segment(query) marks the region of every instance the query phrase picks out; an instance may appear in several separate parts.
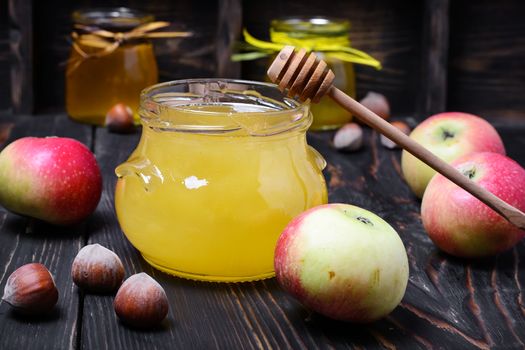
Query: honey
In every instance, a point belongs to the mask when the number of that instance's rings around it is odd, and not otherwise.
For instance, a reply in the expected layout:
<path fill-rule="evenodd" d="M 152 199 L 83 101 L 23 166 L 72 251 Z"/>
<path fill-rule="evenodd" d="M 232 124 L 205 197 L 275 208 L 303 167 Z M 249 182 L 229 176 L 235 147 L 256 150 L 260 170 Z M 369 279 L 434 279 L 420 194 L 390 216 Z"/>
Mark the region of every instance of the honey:
<path fill-rule="evenodd" d="M 277 19 L 271 21 L 270 35 L 272 42 L 293 45 L 299 47 L 310 47 L 314 48 L 326 43 L 342 42 L 345 46 L 348 42 L 348 33 L 350 25 L 348 21 L 321 17 L 306 18 L 296 17 L 291 18 Z M 324 97 L 319 103 L 312 105 L 313 122 L 311 126 L 311 130 L 327 130 L 337 128 L 351 121 L 352 115 L 332 100 Z M 334 85 L 351 96 L 355 98 L 355 75 L 353 63 L 336 58 L 318 51 L 316 53 L 320 59 L 324 60 L 335 75 Z"/>
<path fill-rule="evenodd" d="M 158 70 L 152 44 L 148 40 L 138 39 L 123 43 L 107 54 L 100 54 L 105 48 L 90 42 L 88 46 L 86 41 L 81 38 L 76 41 L 77 47 L 72 46 L 68 63 L 66 78 L 66 111 L 72 119 L 82 122 L 100 125 L 104 125 L 105 115 L 112 106 L 118 103 L 122 103 L 130 107 L 135 113 L 138 121 L 139 96 L 142 89 L 156 83 L 158 79 Z M 74 17 L 76 23 L 94 26 L 114 32 L 122 32 L 152 20 L 152 16 L 148 16 L 126 9 L 120 8 L 112 10 L 95 10 L 84 12 L 75 12 Z M 98 53 L 98 57 L 87 57 Z"/>
<path fill-rule="evenodd" d="M 292 218 L 307 209 L 327 202 L 326 185 L 322 174 L 323 158 L 306 143 L 305 132 L 312 120 L 307 106 L 282 97 L 288 105 L 276 101 L 277 89 L 269 84 L 232 81 L 211 83 L 214 97 L 199 96 L 204 89 L 204 96 L 210 91 L 210 80 L 185 83 L 160 84 L 161 89 L 177 89 L 182 85 L 200 93 L 155 94 L 156 88 L 152 88 L 143 94 L 141 115 L 144 129 L 139 144 L 126 163 L 117 168 L 118 179 L 115 196 L 116 212 L 122 229 L 129 240 L 154 267 L 174 275 L 200 280 L 217 281 L 239 281 L 254 280 L 273 276 L 273 255 L 278 236 Z M 265 98 L 260 92 L 274 94 L 273 99 Z"/>
<path fill-rule="evenodd" d="M 311 129 L 314 130 L 327 130 L 337 128 L 351 121 L 352 119 L 352 114 L 340 106 L 333 100 L 329 98 L 323 98 L 320 102 L 311 106 L 311 110 L 314 117 Z M 352 63 L 339 60 L 326 56 L 321 53 L 318 53 L 318 57 L 326 62 L 329 69 L 330 69 L 335 73 L 334 85 L 355 99 L 355 74 L 354 67 Z"/>

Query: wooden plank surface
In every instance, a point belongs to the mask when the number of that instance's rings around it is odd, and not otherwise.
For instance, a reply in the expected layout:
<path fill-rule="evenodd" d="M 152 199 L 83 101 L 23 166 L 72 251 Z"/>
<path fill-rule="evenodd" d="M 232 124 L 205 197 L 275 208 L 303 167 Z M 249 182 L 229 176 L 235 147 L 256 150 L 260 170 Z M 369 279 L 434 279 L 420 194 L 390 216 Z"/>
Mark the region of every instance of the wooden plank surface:
<path fill-rule="evenodd" d="M 510 123 L 525 122 L 525 52 L 525 1 L 501 0 L 496 1 L 486 0 L 473 1 L 465 0 L 450 1 L 451 10 L 450 25 L 450 39 L 449 104 L 449 109 L 469 111 L 494 120 L 506 120 Z"/>
<path fill-rule="evenodd" d="M 0 0 L 0 81 L 4 82 L 8 82 L 10 78 L 10 66 L 9 62 L 10 58 L 8 22 L 8 0 Z M 2 83 L 0 86 L 0 110 L 6 109 L 11 106 L 11 92 L 10 83 Z"/>
<path fill-rule="evenodd" d="M 421 88 L 419 100 L 420 107 L 419 114 L 424 118 L 437 113 L 446 111 L 448 58 L 449 34 L 449 0 L 426 0 L 423 15 L 423 22 L 422 67 L 421 82 L 420 84 Z"/>
<path fill-rule="evenodd" d="M 231 61 L 231 57 L 236 41 L 238 41 L 242 28 L 242 2 L 239 0 L 224 0 L 219 2 L 217 35 L 216 42 L 216 56 L 217 62 L 216 77 L 229 78 L 240 78 L 240 63 Z"/>
<path fill-rule="evenodd" d="M 165 288 L 170 302 L 170 311 L 167 322 L 153 332 L 139 332 L 124 327 L 117 321 L 112 308 L 112 296 L 86 296 L 82 324 L 82 348 L 122 348 L 137 349 L 147 346 L 154 349 L 189 348 L 376 348 L 400 348 L 421 349 L 435 347 L 461 349 L 486 348 L 502 345 L 507 348 L 520 347 L 525 339 L 522 329 L 525 324 L 520 303 L 524 264 L 520 258 L 525 252 L 525 246 L 521 243 L 514 249 L 498 257 L 476 262 L 453 259 L 439 252 L 424 233 L 419 216 L 419 203 L 401 179 L 399 172 L 399 151 L 389 151 L 379 146 L 377 133 L 367 132 L 364 150 L 355 154 L 336 153 L 330 147 L 331 132 L 310 134 L 310 143 L 326 156 L 328 163 L 326 173 L 329 189 L 330 201 L 351 203 L 371 210 L 383 217 L 397 229 L 406 246 L 410 261 L 410 280 L 406 295 L 401 305 L 387 318 L 369 325 L 356 325 L 333 321 L 309 312 L 281 290 L 273 279 L 260 282 L 237 284 L 215 284 L 194 282 L 171 277 L 154 270 L 143 261 L 122 235 L 115 218 L 113 203 L 114 178 L 113 169 L 126 158 L 136 144 L 138 136 L 118 136 L 109 134 L 104 130 L 97 130 L 95 151 L 106 175 L 104 196 L 94 226 L 90 230 L 90 242 L 97 242 L 110 247 L 124 258 L 127 274 L 145 271 L 155 277 Z M 525 163 L 525 151 L 518 133 L 504 131 L 503 136 L 513 156 Z"/>
<path fill-rule="evenodd" d="M 9 0 L 9 32 L 11 63 L 10 67 L 11 77 L 11 103 L 13 111 L 18 114 L 25 114 L 32 113 L 34 100 L 33 91 L 33 0 Z"/>
<path fill-rule="evenodd" d="M 426 235 L 420 222 L 418 202 L 401 179 L 399 172 L 399 151 L 391 151 L 380 147 L 376 132 L 366 131 L 364 149 L 354 154 L 336 153 L 329 144 L 333 133 L 310 133 L 308 142 L 324 155 L 328 163 L 325 173 L 331 202 L 346 202 L 374 211 L 397 229 L 407 249 L 410 265 L 410 278 L 406 294 L 400 306 L 385 319 L 368 325 L 358 325 L 330 320 L 310 312 L 279 288 L 274 279 L 251 283 L 231 284 L 202 283 L 171 277 L 149 267 L 122 235 L 114 213 L 113 194 L 116 178 L 113 168 L 127 158 L 137 143 L 140 134 L 126 135 L 109 134 L 105 129 L 96 129 L 94 150 L 104 175 L 104 190 L 101 202 L 93 216 L 82 225 L 68 229 L 59 229 L 0 210 L 0 280 L 2 290 L 7 276 L 17 267 L 29 261 L 43 261 L 55 275 L 61 295 L 58 311 L 45 319 L 29 320 L 15 316 L 4 303 L 0 303 L 0 349 L 52 349 L 61 348 L 104 349 L 202 349 L 319 348 L 454 349 L 523 348 L 525 341 L 525 313 L 522 290 L 525 279 L 525 246 L 523 242 L 504 254 L 483 260 L 464 260 L 452 258 L 438 251 Z M 118 321 L 112 307 L 113 296 L 80 295 L 69 279 L 70 262 L 82 244 L 98 242 L 117 252 L 124 262 L 127 276 L 137 272 L 145 271 L 159 281 L 166 290 L 170 303 L 168 319 L 157 330 L 139 331 L 127 328 Z M 11 136 L 60 134 L 72 136 L 90 144 L 91 128 L 70 123 L 64 116 L 18 119 Z M 500 131 L 511 157 L 525 165 L 525 140 L 522 136 L 523 129 L 507 128 Z"/>
<path fill-rule="evenodd" d="M 78 250 L 83 246 L 86 233 L 86 223 L 66 228 L 57 227 L 10 213 L 0 206 L 0 290 L 3 291 L 7 278 L 17 268 L 27 263 L 34 262 L 43 263 L 53 275 L 59 292 L 59 299 L 56 310 L 48 316 L 36 318 L 25 318 L 13 313 L 5 302 L 0 301 L 0 349 L 67 349 L 76 347 L 79 307 L 78 296 L 70 277 L 71 263 Z M 70 121 L 63 115 L 57 116 L 45 116 L 38 120 L 32 117 L 17 116 L 15 128 L 11 132 L 10 141 L 25 136 L 65 136 L 74 138 L 91 147 L 91 127 L 77 124 Z"/>

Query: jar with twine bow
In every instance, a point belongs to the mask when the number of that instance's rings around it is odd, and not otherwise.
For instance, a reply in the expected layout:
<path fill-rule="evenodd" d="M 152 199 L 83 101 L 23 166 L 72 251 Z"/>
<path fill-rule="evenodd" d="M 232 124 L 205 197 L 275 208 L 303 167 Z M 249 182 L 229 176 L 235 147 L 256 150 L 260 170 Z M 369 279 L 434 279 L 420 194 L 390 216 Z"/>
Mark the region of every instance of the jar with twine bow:
<path fill-rule="evenodd" d="M 316 52 L 320 59 L 324 60 L 335 74 L 334 85 L 351 96 L 355 98 L 355 79 L 354 64 L 368 65 L 377 69 L 381 68 L 380 62 L 364 52 L 352 47 L 349 37 L 350 23 L 345 20 L 323 17 L 304 18 L 300 17 L 292 17 L 272 20 L 270 26 L 270 41 L 259 40 L 248 33 L 246 29 L 242 32 L 248 48 L 247 52 L 239 53 L 232 56 L 232 61 L 244 61 L 269 56 L 272 61 L 275 54 L 281 50 L 284 46 L 289 45 L 305 49 L 309 52 Z M 339 106 L 333 101 L 329 99 L 324 99 L 318 104 L 313 104 L 311 108 L 314 120 L 310 130 L 322 130 L 335 129 L 350 121 L 352 117 L 350 113 Z"/>
<path fill-rule="evenodd" d="M 192 34 L 187 32 L 158 31 L 169 26 L 169 22 L 154 21 L 154 16 L 126 8 L 113 8 L 109 9 L 93 9 L 73 12 L 74 30 L 71 35 L 72 45 L 66 69 L 66 110 L 72 119 L 82 122 L 100 125 L 104 124 L 105 116 L 109 109 L 118 102 L 130 107 L 138 121 L 138 109 L 141 90 L 158 82 L 158 70 L 151 39 L 185 37 Z"/>

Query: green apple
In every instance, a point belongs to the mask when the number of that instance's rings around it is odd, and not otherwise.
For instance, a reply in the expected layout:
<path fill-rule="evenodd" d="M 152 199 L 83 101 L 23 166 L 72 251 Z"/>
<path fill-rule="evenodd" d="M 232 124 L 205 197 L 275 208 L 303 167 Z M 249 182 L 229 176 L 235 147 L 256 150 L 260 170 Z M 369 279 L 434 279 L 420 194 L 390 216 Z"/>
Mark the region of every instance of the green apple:
<path fill-rule="evenodd" d="M 276 247 L 274 264 L 277 280 L 282 287 L 310 309 L 333 319 L 363 323 L 375 321 L 387 315 L 398 305 L 404 295 L 408 280 L 408 260 L 404 246 L 397 232 L 386 222 L 376 215 L 364 209 L 346 204 L 328 204 L 315 207 L 299 215 L 291 221 L 280 236 Z"/>

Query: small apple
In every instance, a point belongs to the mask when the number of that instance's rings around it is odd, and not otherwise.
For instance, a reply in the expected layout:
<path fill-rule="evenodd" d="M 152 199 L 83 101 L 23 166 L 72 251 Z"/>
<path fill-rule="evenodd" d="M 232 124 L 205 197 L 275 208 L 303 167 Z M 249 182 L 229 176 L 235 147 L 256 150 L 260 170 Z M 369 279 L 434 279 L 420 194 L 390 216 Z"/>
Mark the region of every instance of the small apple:
<path fill-rule="evenodd" d="M 508 222 L 501 216 L 477 199 L 439 174 L 432 178 L 422 199 L 421 211 L 423 224 L 430 237 L 437 246 L 449 254 L 461 257 L 479 257 L 493 255 L 509 249 L 525 236 L 525 231 L 521 230 Z M 469 154 L 453 162 L 452 165 L 462 173 L 503 200 L 525 212 L 525 169 L 509 158 L 501 154 L 486 152 Z"/>
<path fill-rule="evenodd" d="M 88 148 L 78 141 L 69 138 L 51 137 L 42 138 L 26 137 L 17 140 L 5 147 L 0 154 L 0 202 L 5 208 L 14 212 L 43 220 L 56 225 L 67 225 L 80 222 L 94 211 L 100 199 L 102 187 L 102 180 L 100 170 L 95 158 Z"/>
<path fill-rule="evenodd" d="M 399 304 L 405 292 L 408 280 L 408 261 L 404 246 L 396 231 L 387 223 L 376 215 L 364 209 L 346 204 L 328 204 L 315 207 L 299 215 L 290 222 L 279 238 L 276 248 L 274 264 L 278 283 L 307 307 L 330 318 L 361 323 L 371 322 L 386 316 Z"/>
<path fill-rule="evenodd" d="M 502 141 L 496 130 L 485 120 L 475 115 L 457 112 L 448 112 L 434 115 L 425 120 L 412 131 L 410 138 L 419 143 L 445 161 L 449 163 L 464 155 L 475 152 L 493 152 L 505 154 L 505 149 Z M 403 150 L 401 162 L 404 178 L 417 197 L 421 198 L 429 181 L 436 173 L 435 171 L 406 151 Z"/>

